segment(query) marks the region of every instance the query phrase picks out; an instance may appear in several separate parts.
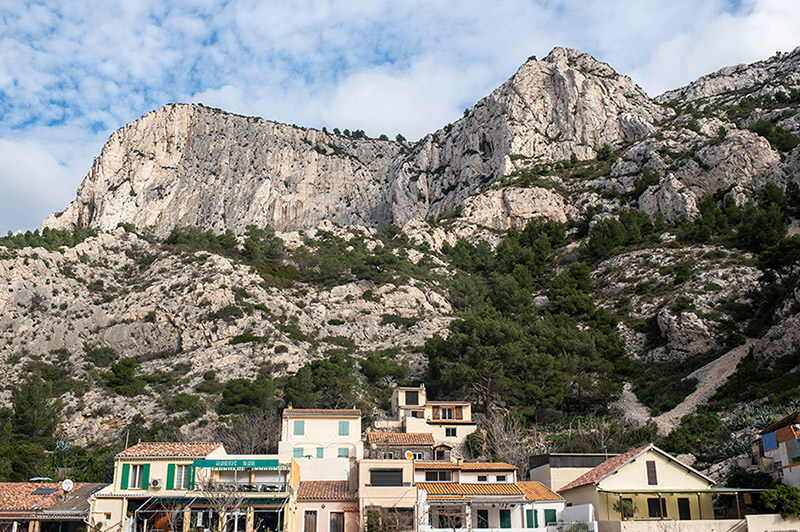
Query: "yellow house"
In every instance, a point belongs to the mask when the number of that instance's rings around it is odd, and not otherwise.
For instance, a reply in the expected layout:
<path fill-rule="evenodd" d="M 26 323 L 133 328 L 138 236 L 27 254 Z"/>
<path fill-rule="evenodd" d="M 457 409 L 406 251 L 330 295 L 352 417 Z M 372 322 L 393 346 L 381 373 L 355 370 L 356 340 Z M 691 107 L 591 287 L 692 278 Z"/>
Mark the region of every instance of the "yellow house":
<path fill-rule="evenodd" d="M 362 529 L 371 529 L 417 530 L 417 490 L 414 484 L 414 461 L 408 460 L 363 459 L 358 464 L 358 484 L 359 512 Z"/>
<path fill-rule="evenodd" d="M 598 521 L 649 520 L 714 520 L 714 514 L 711 488 L 715 484 L 713 480 L 653 445 L 649 444 L 610 458 L 561 488 L 559 492 L 570 505 L 593 504 Z"/>
<path fill-rule="evenodd" d="M 229 455 L 220 443 L 192 442 L 144 442 L 130 447 L 115 457 L 113 483 L 91 496 L 89 522 L 93 529 L 103 532 L 147 532 L 158 530 L 167 532 L 210 531 L 225 529 L 235 532 L 280 531 L 294 519 L 294 492 L 299 480 L 299 468 L 295 462 L 281 463 L 276 455 Z"/>

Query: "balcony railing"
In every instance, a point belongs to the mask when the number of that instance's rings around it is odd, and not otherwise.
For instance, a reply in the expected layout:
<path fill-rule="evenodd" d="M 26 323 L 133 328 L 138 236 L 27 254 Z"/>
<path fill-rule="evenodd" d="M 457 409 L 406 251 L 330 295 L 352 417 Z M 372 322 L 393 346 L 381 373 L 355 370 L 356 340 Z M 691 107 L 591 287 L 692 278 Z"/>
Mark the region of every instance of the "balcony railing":
<path fill-rule="evenodd" d="M 210 482 L 204 483 L 199 486 L 201 491 L 216 493 L 232 492 L 239 493 L 281 493 L 289 491 L 287 482 L 250 482 L 240 481 L 238 482 Z"/>

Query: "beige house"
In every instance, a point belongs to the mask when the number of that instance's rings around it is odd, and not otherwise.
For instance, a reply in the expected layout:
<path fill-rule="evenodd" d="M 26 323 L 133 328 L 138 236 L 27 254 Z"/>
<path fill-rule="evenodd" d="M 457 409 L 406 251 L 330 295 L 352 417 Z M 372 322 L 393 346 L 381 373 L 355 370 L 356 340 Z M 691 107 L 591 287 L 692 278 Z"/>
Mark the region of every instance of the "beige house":
<path fill-rule="evenodd" d="M 415 387 L 398 387 L 394 389 L 391 402 L 393 419 L 375 421 L 376 428 L 412 433 L 431 433 L 436 443 L 445 443 L 452 448 L 462 445 L 467 435 L 475 431 L 476 423 L 472 421 L 471 403 L 462 401 L 428 401 L 425 385 Z"/>
<path fill-rule="evenodd" d="M 570 505 L 593 504 L 598 521 L 657 520 L 714 520 L 714 513 L 711 488 L 714 484 L 713 480 L 653 445 L 649 444 L 610 458 L 561 488 L 559 492 Z"/>
<path fill-rule="evenodd" d="M 295 462 L 282 463 L 276 455 L 229 455 L 220 443 L 190 442 L 150 442 L 133 445 L 115 457 L 113 484 L 91 495 L 89 524 L 98 531 L 129 532 L 211 530 L 227 529 L 236 532 L 278 532 L 293 520 L 295 486 L 299 481 L 299 468 Z"/>
<path fill-rule="evenodd" d="M 416 510 L 417 490 L 414 484 L 414 462 L 410 460 L 365 459 L 360 461 L 358 468 L 358 489 L 360 517 L 363 528 L 391 528 L 397 530 L 416 530 L 417 516 Z"/>
<path fill-rule="evenodd" d="M 361 429 L 361 412 L 357 409 L 297 409 L 290 406 L 283 410 L 281 432 L 278 448 L 278 454 L 282 461 L 296 460 L 300 467 L 303 480 L 348 480 L 355 472 L 356 462 L 364 457 L 364 450 Z"/>
<path fill-rule="evenodd" d="M 367 432 L 366 437 L 366 447 L 365 452 L 368 458 L 426 460 L 433 460 L 435 456 L 435 442 L 432 433 L 371 432 Z M 442 459 L 449 459 L 449 449 L 442 447 Z"/>
<path fill-rule="evenodd" d="M 297 497 L 297 510 L 293 528 L 293 532 L 359 532 L 360 526 L 358 497 L 354 486 L 348 481 L 338 481 L 301 481 L 298 488 Z"/>

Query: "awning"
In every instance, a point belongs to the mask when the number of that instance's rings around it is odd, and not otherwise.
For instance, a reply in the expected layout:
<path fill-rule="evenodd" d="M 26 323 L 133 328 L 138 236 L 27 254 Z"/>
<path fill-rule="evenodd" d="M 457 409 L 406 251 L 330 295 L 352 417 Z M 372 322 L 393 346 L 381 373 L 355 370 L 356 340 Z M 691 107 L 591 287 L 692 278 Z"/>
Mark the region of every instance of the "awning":
<path fill-rule="evenodd" d="M 195 503 L 198 504 L 210 504 L 212 500 L 201 495 L 197 497 L 152 497 L 149 502 L 151 504 L 170 504 L 168 505 Z M 284 504 L 288 499 L 288 497 L 244 497 L 241 501 L 241 506 L 264 505 L 262 504 L 271 505 L 269 504 L 280 506 Z"/>
<path fill-rule="evenodd" d="M 286 471 L 290 470 L 290 465 L 280 465 L 278 459 L 198 459 L 193 462 L 194 468 L 208 468 L 216 470 L 275 470 Z"/>

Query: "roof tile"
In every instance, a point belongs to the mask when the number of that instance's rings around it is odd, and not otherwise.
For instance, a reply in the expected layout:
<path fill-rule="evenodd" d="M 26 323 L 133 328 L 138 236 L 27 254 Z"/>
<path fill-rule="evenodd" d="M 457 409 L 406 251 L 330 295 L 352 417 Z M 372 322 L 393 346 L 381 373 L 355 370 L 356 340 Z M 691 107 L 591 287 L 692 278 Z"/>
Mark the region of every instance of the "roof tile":
<path fill-rule="evenodd" d="M 583 486 L 597 482 L 611 473 L 645 450 L 651 447 L 652 443 L 640 447 L 612 457 L 580 476 L 576 479 L 562 487 L 559 492 Z"/>
<path fill-rule="evenodd" d="M 563 500 L 563 498 L 540 482 L 534 481 L 521 481 L 517 483 L 518 486 L 524 494 L 527 500 L 535 501 L 554 500 Z"/>
<path fill-rule="evenodd" d="M 0 483 L 0 511 L 39 511 L 46 510 L 56 505 L 60 507 L 64 506 L 65 493 L 61 488 L 60 483 L 17 482 L 15 483 Z M 66 502 L 85 496 L 87 500 L 89 495 L 105 484 L 96 484 L 76 483 L 70 493 L 75 495 L 66 497 Z M 81 505 L 81 501 L 74 500 L 72 505 L 88 508 L 88 504 Z M 45 492 L 40 494 L 33 494 L 38 490 Z"/>
<path fill-rule="evenodd" d="M 515 483 L 468 483 L 434 482 L 430 483 L 424 482 L 420 482 L 416 484 L 419 489 L 423 489 L 430 495 L 438 496 L 447 495 L 490 495 L 523 496 L 522 490 Z"/>
<path fill-rule="evenodd" d="M 347 417 L 354 416 L 361 416 L 361 409 L 310 409 L 288 408 L 283 409 L 283 417 L 304 416 L 343 416 Z"/>
<path fill-rule="evenodd" d="M 346 500 L 348 501 L 357 499 L 355 492 L 349 490 L 348 481 L 301 481 L 299 485 L 297 496 L 298 500 Z"/>
<path fill-rule="evenodd" d="M 140 442 L 116 455 L 116 458 L 159 458 L 169 457 L 192 458 L 200 458 L 206 456 L 223 445 L 218 442 Z"/>
<path fill-rule="evenodd" d="M 499 462 L 464 462 L 460 463 L 441 461 L 439 462 L 414 462 L 415 469 L 424 470 L 450 470 L 473 471 L 515 471 L 517 468 L 511 464 Z"/>
<path fill-rule="evenodd" d="M 368 432 L 366 436 L 367 443 L 398 445 L 434 445 L 435 442 L 432 433 L 405 433 L 383 432 Z"/>

